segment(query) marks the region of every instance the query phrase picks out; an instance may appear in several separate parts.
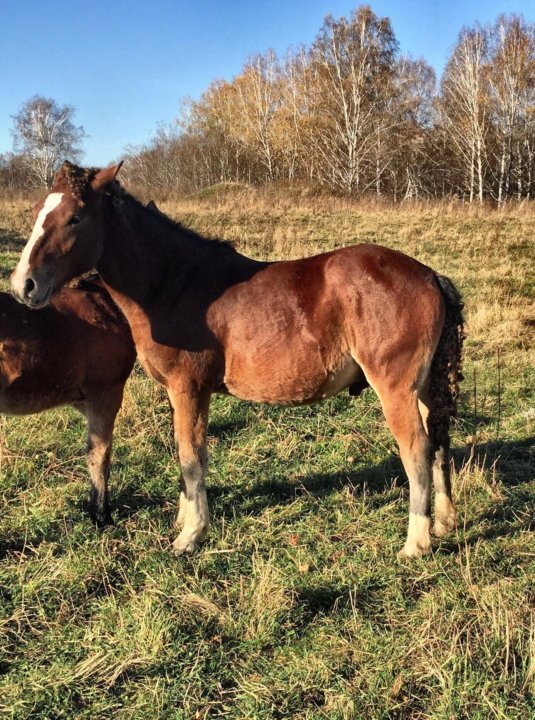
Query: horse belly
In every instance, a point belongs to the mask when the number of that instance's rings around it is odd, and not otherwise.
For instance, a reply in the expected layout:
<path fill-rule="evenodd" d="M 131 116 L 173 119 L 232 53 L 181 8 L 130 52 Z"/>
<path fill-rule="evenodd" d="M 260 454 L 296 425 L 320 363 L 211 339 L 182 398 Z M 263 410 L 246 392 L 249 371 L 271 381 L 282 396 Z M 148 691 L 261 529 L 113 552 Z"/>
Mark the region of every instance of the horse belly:
<path fill-rule="evenodd" d="M 69 374 L 73 366 L 69 357 L 55 358 L 45 358 L 43 353 L 38 353 L 33 345 L 26 346 L 20 343 L 4 341 L 0 343 L 0 413 L 11 415 L 29 415 L 80 400 L 81 395 Z M 69 367 L 69 372 L 64 369 Z"/>
<path fill-rule="evenodd" d="M 228 371 L 225 377 L 224 384 L 230 393 L 245 400 L 285 405 L 300 405 L 331 397 L 361 378 L 363 372 L 348 353 L 326 363 L 319 352 L 313 352 L 309 347 L 308 351 L 293 355 L 273 353 L 270 357 L 265 359 L 258 356 L 248 357 L 244 355 L 227 364 Z"/>
<path fill-rule="evenodd" d="M 33 387 L 26 385 L 21 387 L 16 383 L 0 392 L 0 414 L 24 416 L 34 414 L 57 407 L 71 404 L 83 400 L 81 393 L 69 388 L 46 387 L 40 384 Z"/>

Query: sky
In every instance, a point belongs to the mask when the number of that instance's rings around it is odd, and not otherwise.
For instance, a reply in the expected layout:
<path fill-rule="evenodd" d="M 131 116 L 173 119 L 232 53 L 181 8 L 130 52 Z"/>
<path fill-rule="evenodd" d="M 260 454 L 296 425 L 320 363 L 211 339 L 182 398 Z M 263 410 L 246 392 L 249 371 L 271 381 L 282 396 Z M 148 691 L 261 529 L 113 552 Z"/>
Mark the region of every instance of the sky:
<path fill-rule="evenodd" d="M 215 78 L 233 79 L 248 58 L 271 48 L 282 56 L 290 46 L 311 45 L 326 15 L 347 16 L 360 3 L 343 0 L 190 0 L 0 0 L 0 153 L 13 150 L 11 116 L 17 113 L 25 101 L 36 95 L 51 97 L 58 103 L 76 107 L 75 124 L 83 126 L 88 136 L 84 141 L 84 164 L 105 166 L 120 158 L 126 146 L 147 143 L 161 123 L 173 123 L 179 112 L 180 100 L 187 96 L 196 100 Z M 521 13 L 528 21 L 535 21 L 535 0 L 369 0 L 375 14 L 390 17 L 402 53 L 425 58 L 440 74 L 462 26 L 493 21 L 501 13 Z"/>

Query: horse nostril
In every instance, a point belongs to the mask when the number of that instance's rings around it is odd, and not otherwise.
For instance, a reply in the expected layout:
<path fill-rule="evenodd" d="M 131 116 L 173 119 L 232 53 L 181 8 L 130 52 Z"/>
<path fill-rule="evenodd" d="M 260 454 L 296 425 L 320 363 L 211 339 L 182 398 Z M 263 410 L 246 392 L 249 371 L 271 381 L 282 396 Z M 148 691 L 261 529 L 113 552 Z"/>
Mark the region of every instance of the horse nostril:
<path fill-rule="evenodd" d="M 32 291 L 34 291 L 36 287 L 36 285 L 33 279 L 31 278 L 27 278 L 24 285 L 24 293 L 27 297 L 31 296 Z"/>

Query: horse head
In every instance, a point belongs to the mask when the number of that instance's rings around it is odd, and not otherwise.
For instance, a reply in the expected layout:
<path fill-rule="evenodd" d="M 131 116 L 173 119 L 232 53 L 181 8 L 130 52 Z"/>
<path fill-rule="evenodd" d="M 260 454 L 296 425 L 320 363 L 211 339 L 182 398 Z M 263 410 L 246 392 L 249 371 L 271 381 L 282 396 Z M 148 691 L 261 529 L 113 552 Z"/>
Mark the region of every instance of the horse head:
<path fill-rule="evenodd" d="M 66 161 L 55 176 L 53 187 L 45 198 L 37 203 L 33 210 L 35 221 L 31 235 L 23 250 L 16 268 L 11 277 L 11 288 L 16 300 L 33 308 L 41 308 L 47 305 L 53 292 L 71 279 L 94 267 L 101 256 L 103 245 L 103 235 L 100 221 L 102 200 L 106 191 L 114 181 L 122 163 L 102 170 L 81 168 Z"/>

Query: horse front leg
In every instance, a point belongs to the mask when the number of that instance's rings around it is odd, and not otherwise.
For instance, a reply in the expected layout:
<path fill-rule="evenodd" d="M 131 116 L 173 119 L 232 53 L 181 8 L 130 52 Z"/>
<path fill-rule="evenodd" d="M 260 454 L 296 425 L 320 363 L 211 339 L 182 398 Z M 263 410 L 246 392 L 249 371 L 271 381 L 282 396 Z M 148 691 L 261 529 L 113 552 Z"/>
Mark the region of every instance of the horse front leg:
<path fill-rule="evenodd" d="M 206 445 L 206 436 L 210 393 L 191 388 L 168 388 L 169 399 L 173 414 L 174 435 L 182 472 L 181 487 L 177 525 L 183 529 L 173 543 L 174 550 L 178 553 L 192 553 L 205 536 L 209 526 L 209 515 L 205 483 L 208 461 Z"/>

